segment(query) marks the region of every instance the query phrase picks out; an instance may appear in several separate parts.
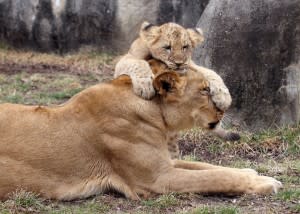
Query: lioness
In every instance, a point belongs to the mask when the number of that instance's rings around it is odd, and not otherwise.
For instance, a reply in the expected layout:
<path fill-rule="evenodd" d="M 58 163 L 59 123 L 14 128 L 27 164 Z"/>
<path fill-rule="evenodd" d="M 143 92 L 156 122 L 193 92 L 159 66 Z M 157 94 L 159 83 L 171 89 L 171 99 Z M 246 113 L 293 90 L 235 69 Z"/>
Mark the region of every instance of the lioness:
<path fill-rule="evenodd" d="M 137 200 L 140 194 L 146 196 L 150 193 L 182 192 L 265 193 L 277 192 L 282 184 L 271 177 L 258 176 L 253 170 L 234 169 L 210 165 L 206 163 L 171 160 L 169 154 L 167 145 L 168 137 L 168 132 L 180 130 L 198 126 L 208 129 L 213 127 L 218 123 L 222 113 L 214 106 L 209 93 L 208 83 L 201 74 L 190 70 L 186 76 L 180 76 L 172 71 L 159 74 L 154 80 L 153 87 L 157 90 L 157 94 L 150 102 L 135 95 L 132 91 L 132 86 L 130 78 L 126 76 L 122 76 L 108 83 L 98 84 L 79 93 L 62 106 L 56 107 L 28 106 L 12 104 L 0 104 L 0 196 L 3 200 L 11 192 L 19 188 L 35 192 L 44 197 L 61 200 L 69 200 L 88 197 L 110 189 L 116 190 L 124 194 L 127 198 Z M 154 66 L 166 69 L 163 64 L 157 62 Z"/>

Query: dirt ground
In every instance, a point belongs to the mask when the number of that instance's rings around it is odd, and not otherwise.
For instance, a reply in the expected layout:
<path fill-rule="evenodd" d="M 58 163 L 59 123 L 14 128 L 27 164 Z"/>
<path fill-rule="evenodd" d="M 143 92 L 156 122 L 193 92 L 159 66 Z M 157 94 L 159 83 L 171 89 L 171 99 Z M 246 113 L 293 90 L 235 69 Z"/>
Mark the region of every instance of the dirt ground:
<path fill-rule="evenodd" d="M 251 133 L 239 130 L 242 136 L 242 140 L 235 142 L 225 142 L 198 129 L 182 132 L 179 141 L 182 159 L 194 161 L 199 160 L 231 167 L 252 168 L 264 175 L 273 176 L 284 184 L 284 188 L 276 195 L 268 196 L 248 195 L 229 197 L 220 195 L 180 194 L 158 195 L 150 199 L 138 201 L 131 201 L 116 193 L 107 193 L 84 200 L 68 202 L 61 202 L 44 200 L 36 195 L 20 190 L 13 194 L 10 199 L 0 204 L 0 213 L 193 213 L 197 214 L 218 213 L 300 213 L 300 124 L 294 126 L 265 130 L 258 133 Z M 41 54 L 30 52 L 20 52 L 9 50 L 0 50 L 0 103 L 8 102 L 30 104 L 53 105 L 63 103 L 76 93 L 93 84 L 111 79 L 116 58 L 115 56 L 109 56 L 102 53 L 86 52 L 65 56 L 60 56 L 53 54 Z"/>

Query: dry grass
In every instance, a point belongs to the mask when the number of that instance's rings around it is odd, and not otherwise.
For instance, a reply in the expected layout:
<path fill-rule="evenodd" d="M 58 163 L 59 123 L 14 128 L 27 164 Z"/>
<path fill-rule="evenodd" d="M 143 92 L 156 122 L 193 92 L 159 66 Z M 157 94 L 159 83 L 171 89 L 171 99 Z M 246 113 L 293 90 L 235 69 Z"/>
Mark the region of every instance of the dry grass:
<path fill-rule="evenodd" d="M 93 73 L 97 73 L 103 75 L 112 75 L 112 69 L 114 65 L 115 61 L 113 61 L 116 57 L 112 55 L 106 54 L 102 52 L 98 52 L 91 49 L 85 49 L 73 54 L 62 55 L 43 53 L 38 53 L 30 51 L 21 51 L 6 49 L 0 49 L 0 71 L 8 73 L 17 73 L 21 70 L 29 73 L 34 72 L 33 70 L 39 70 L 39 72 L 65 72 L 79 74 Z"/>

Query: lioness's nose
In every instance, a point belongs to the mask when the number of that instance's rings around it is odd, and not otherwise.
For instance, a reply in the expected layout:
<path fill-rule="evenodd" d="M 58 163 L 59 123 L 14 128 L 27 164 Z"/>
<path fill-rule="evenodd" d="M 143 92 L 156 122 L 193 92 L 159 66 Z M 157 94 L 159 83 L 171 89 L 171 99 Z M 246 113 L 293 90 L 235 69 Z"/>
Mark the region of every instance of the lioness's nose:
<path fill-rule="evenodd" d="M 214 129 L 217 125 L 219 122 L 220 121 L 215 121 L 217 122 L 212 122 L 208 124 L 210 129 Z"/>
<path fill-rule="evenodd" d="M 217 115 L 218 120 L 221 120 L 223 118 L 224 112 L 225 111 L 218 110 Z"/>

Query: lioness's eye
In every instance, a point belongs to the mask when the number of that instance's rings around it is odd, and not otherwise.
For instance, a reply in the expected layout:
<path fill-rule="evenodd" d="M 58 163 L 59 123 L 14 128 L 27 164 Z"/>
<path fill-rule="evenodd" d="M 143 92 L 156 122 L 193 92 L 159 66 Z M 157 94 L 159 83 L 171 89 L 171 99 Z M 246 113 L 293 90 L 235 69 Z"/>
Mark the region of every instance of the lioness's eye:
<path fill-rule="evenodd" d="M 183 50 L 187 50 L 189 47 L 189 45 L 185 45 L 184 47 L 183 45 Z"/>
<path fill-rule="evenodd" d="M 162 47 L 166 50 L 170 51 L 171 50 L 171 46 L 169 45 Z"/>
<path fill-rule="evenodd" d="M 210 93 L 210 88 L 208 87 L 206 87 L 202 89 L 200 93 L 203 95 L 209 95 Z"/>

